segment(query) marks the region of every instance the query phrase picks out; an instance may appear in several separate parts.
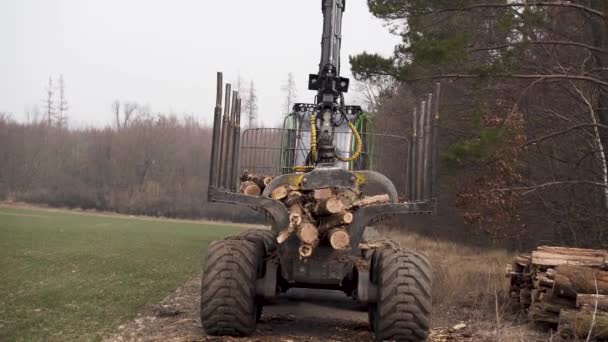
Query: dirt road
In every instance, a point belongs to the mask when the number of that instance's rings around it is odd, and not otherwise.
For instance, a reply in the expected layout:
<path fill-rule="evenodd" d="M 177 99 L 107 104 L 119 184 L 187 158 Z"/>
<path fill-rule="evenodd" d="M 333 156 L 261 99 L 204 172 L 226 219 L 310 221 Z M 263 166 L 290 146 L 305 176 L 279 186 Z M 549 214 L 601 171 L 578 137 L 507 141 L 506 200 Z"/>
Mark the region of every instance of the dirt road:
<path fill-rule="evenodd" d="M 199 312 L 200 280 L 196 277 L 180 288 L 157 305 L 140 314 L 136 319 L 119 327 L 117 333 L 109 337 L 106 341 L 238 341 L 246 342 L 252 341 L 282 341 L 286 342 L 309 341 L 373 341 L 373 334 L 369 328 L 366 311 L 340 292 L 332 291 L 293 290 L 282 296 L 272 305 L 265 306 L 261 321 L 254 336 L 246 338 L 214 337 L 204 335 L 198 316 Z M 469 339 L 451 334 L 444 329 L 434 329 L 430 341 L 436 342 L 445 341 L 469 341 Z"/>

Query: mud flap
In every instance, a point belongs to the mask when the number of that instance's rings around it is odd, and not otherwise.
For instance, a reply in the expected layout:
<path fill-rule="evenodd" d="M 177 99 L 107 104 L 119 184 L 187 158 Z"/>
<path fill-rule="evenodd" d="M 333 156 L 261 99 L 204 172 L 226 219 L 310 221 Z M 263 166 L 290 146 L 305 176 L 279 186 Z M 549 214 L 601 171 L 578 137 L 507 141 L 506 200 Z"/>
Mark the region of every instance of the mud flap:
<path fill-rule="evenodd" d="M 378 289 L 376 285 L 372 283 L 370 277 L 369 270 L 357 270 L 358 277 L 357 288 L 357 293 L 356 300 L 363 305 L 367 305 L 369 304 L 376 303 L 378 299 Z"/>
<path fill-rule="evenodd" d="M 276 260 L 267 260 L 266 265 L 264 277 L 257 279 L 256 284 L 256 295 L 260 298 L 262 298 L 266 300 L 270 300 L 276 298 L 277 288 L 277 281 L 278 265 Z"/>

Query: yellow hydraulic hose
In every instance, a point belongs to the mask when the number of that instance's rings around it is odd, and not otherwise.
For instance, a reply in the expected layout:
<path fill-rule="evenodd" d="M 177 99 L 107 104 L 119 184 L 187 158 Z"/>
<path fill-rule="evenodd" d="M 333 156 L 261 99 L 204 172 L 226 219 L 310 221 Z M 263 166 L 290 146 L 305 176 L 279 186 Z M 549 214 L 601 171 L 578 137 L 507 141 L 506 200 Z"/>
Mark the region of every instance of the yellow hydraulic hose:
<path fill-rule="evenodd" d="M 359 157 L 362 152 L 362 141 L 361 137 L 356 128 L 351 122 L 347 122 L 348 126 L 353 134 L 355 141 L 355 151 L 351 157 L 344 158 L 337 155 L 336 156 L 337 159 L 343 162 L 351 162 L 355 160 Z M 310 114 L 310 124 L 311 146 L 311 163 L 317 162 L 317 147 L 316 124 L 316 117 L 314 114 Z M 315 167 L 312 165 L 304 165 L 302 166 L 295 166 L 292 168 L 294 172 L 305 172 Z"/>
<path fill-rule="evenodd" d="M 353 134 L 353 135 L 355 139 L 355 151 L 351 157 L 344 158 L 337 155 L 336 156 L 337 159 L 343 162 L 351 162 L 355 160 L 359 157 L 362 152 L 362 139 L 354 125 L 350 122 L 347 122 L 348 126 Z"/>
<path fill-rule="evenodd" d="M 317 147 L 316 124 L 316 117 L 313 113 L 310 116 L 310 125 L 311 147 L 311 157 L 310 161 L 311 165 L 297 165 L 292 167 L 293 172 L 306 172 L 314 168 L 314 164 L 317 160 Z"/>
<path fill-rule="evenodd" d="M 310 124 L 311 146 L 311 163 L 313 163 L 317 161 L 317 142 L 316 121 L 316 115 L 311 113 L 310 118 Z"/>

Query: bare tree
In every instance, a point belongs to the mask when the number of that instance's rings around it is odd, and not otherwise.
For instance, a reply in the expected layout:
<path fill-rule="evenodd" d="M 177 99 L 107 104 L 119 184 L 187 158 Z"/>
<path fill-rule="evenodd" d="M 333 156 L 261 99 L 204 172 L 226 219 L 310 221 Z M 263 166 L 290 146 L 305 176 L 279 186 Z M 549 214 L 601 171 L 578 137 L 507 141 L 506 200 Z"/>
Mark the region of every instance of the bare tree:
<path fill-rule="evenodd" d="M 60 75 L 58 83 L 58 93 L 57 116 L 57 126 L 61 128 L 67 125 L 67 115 L 68 105 L 67 100 L 65 96 L 65 82 L 63 76 L 64 75 Z"/>
<path fill-rule="evenodd" d="M 254 81 L 252 80 L 249 87 L 247 95 L 245 101 L 245 112 L 247 119 L 248 128 L 251 128 L 255 126 L 255 122 L 257 118 L 258 105 L 257 102 L 257 96 Z"/>
<path fill-rule="evenodd" d="M 55 110 L 53 98 L 54 93 L 53 86 L 53 82 L 52 77 L 49 77 L 48 85 L 46 91 L 46 97 L 44 101 L 46 120 L 48 126 L 51 126 L 55 114 Z"/>
<path fill-rule="evenodd" d="M 133 118 L 133 116 L 140 106 L 135 102 L 125 102 L 123 105 L 123 111 L 122 126 L 123 128 L 128 127 L 128 126 L 130 122 Z"/>
<path fill-rule="evenodd" d="M 115 100 L 112 104 L 111 109 L 112 107 L 112 112 L 114 116 L 115 120 L 116 129 L 119 130 L 120 130 L 121 126 L 120 111 L 120 107 L 121 105 L 119 100 Z"/>
<path fill-rule="evenodd" d="M 67 123 L 67 115 L 68 105 L 65 93 L 65 87 L 66 89 L 65 81 L 62 74 L 61 74 L 58 81 L 57 88 L 57 109 L 56 107 L 57 114 L 56 116 L 57 126 L 62 127 Z"/>
<path fill-rule="evenodd" d="M 285 103 L 284 103 L 287 113 L 291 112 L 293 104 L 297 101 L 297 90 L 295 80 L 292 73 L 290 72 L 287 79 L 285 83 L 282 87 L 282 90 L 285 94 Z"/>

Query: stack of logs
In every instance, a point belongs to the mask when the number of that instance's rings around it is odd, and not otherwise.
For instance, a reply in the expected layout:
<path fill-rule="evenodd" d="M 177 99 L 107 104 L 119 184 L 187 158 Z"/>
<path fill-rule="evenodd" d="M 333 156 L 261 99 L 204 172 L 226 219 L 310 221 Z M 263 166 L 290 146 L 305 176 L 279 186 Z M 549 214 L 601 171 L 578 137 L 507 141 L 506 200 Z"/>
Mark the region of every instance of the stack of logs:
<path fill-rule="evenodd" d="M 608 339 L 608 251 L 573 248 L 540 246 L 530 255 L 521 255 L 515 258 L 514 262 L 507 266 L 507 274 L 511 282 L 511 296 L 513 300 L 528 310 L 529 317 L 534 321 L 556 325 L 560 334 L 570 337 L 590 337 L 601 340 Z"/>
<path fill-rule="evenodd" d="M 240 192 L 247 195 L 252 196 L 260 196 L 263 191 L 268 184 L 272 181 L 273 177 L 265 175 L 259 175 L 250 172 L 246 170 L 241 175 L 241 181 Z"/>
<path fill-rule="evenodd" d="M 290 236 L 295 235 L 300 240 L 299 253 L 303 259 L 312 256 L 314 250 L 323 240 L 335 250 L 345 250 L 351 248 L 351 240 L 347 228 L 354 218 L 354 212 L 361 207 L 388 203 L 390 199 L 387 194 L 366 197 L 362 197 L 361 193 L 352 189 L 340 188 L 323 188 L 306 191 L 299 190 L 289 185 L 283 185 L 273 189 L 270 195 L 272 199 L 280 201 L 288 208 L 289 216 L 289 225 L 278 234 L 276 241 L 280 244 L 286 241 Z M 241 193 L 252 196 L 258 196 L 273 178 L 266 176 L 259 176 L 245 171 L 241 177 Z"/>

